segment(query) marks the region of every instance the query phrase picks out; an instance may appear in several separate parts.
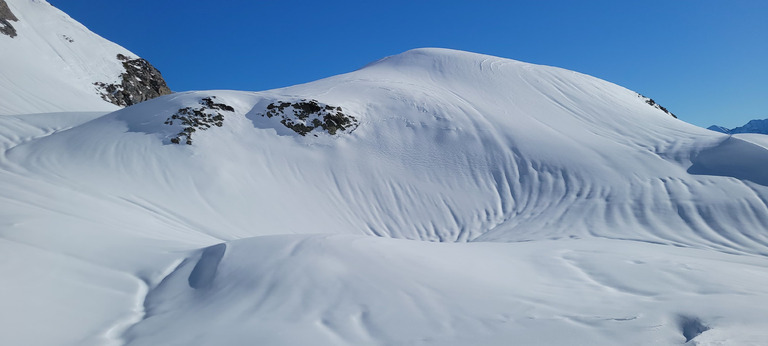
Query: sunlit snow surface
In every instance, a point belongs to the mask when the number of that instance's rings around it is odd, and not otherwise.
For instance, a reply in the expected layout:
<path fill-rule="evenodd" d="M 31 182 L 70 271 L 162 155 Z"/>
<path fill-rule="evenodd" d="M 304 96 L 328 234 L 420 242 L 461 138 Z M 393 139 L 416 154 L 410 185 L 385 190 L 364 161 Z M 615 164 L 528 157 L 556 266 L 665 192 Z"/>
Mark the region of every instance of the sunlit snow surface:
<path fill-rule="evenodd" d="M 133 57 L 137 56 L 122 47 L 99 36 L 43 0 L 5 0 L 12 12 L 19 20 L 12 25 L 18 30 L 18 36 L 13 38 L 0 34 L 0 115 L 71 111 L 112 111 L 119 108 L 103 100 L 93 82 L 109 83 L 117 82 L 121 73 L 125 72 L 122 62 L 117 59 L 118 54 Z M 127 25 L 124 23 L 115 23 L 115 25 Z"/>
<path fill-rule="evenodd" d="M 684 344 L 717 345 L 759 345 L 768 343 L 768 153 L 766 137 L 745 135 L 731 137 L 686 124 L 645 103 L 636 93 L 610 83 L 570 71 L 470 53 L 421 48 L 378 61 L 355 72 L 289 88 L 262 92 L 206 91 L 170 95 L 109 114 L 75 113 L 0 117 L 0 265 L 2 306 L 0 344 L 113 344 L 150 345 L 275 344 L 298 345 L 498 345 L 521 344 L 626 345 Z M 262 114 L 269 103 L 305 99 L 341 107 L 361 123 L 354 131 L 334 136 L 317 131 L 303 137 Z M 225 113 L 224 126 L 194 133 L 194 145 L 169 143 L 181 128 L 163 123 L 174 113 L 209 96 L 236 109 Z"/>

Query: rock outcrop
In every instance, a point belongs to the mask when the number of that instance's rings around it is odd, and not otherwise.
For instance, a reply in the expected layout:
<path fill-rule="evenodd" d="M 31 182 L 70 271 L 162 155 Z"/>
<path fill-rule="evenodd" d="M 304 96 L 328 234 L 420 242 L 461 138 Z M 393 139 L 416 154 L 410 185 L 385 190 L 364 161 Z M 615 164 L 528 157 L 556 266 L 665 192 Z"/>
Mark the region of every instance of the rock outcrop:
<path fill-rule="evenodd" d="M 638 97 L 642 98 L 647 104 L 662 111 L 671 116 L 677 119 L 677 116 L 668 110 L 664 107 L 657 103 L 652 99 L 643 95 L 639 94 L 638 93 Z"/>
<path fill-rule="evenodd" d="M 316 129 L 321 129 L 331 135 L 335 135 L 338 131 L 343 132 L 350 132 L 358 126 L 358 122 L 355 117 L 342 112 L 342 108 L 319 103 L 317 100 L 303 100 L 294 103 L 282 101 L 278 101 L 270 104 L 266 107 L 266 112 L 260 115 L 268 118 L 279 117 L 281 124 L 302 136 L 304 136 Z"/>
<path fill-rule="evenodd" d="M 192 134 L 199 130 L 204 131 L 209 129 L 213 126 L 222 127 L 224 120 L 224 115 L 220 112 L 235 112 L 234 108 L 228 105 L 214 102 L 215 96 L 211 96 L 199 100 L 200 107 L 189 107 L 181 108 L 164 122 L 165 125 L 173 126 L 175 122 L 183 127 L 181 131 L 176 136 L 171 138 L 170 142 L 176 144 L 185 143 L 188 145 L 192 145 Z"/>
<path fill-rule="evenodd" d="M 11 37 L 12 38 L 17 36 L 16 30 L 10 21 L 18 21 L 18 19 L 12 12 L 5 1 L 6 0 L 0 0 L 0 33 Z"/>
<path fill-rule="evenodd" d="M 125 107 L 171 93 L 171 91 L 168 87 L 160 72 L 146 60 L 141 58 L 131 59 L 122 54 L 118 54 L 117 59 L 122 62 L 125 72 L 120 75 L 120 80 L 119 84 L 115 83 L 110 84 L 101 82 L 94 83 L 100 90 L 103 99 L 116 105 Z"/>

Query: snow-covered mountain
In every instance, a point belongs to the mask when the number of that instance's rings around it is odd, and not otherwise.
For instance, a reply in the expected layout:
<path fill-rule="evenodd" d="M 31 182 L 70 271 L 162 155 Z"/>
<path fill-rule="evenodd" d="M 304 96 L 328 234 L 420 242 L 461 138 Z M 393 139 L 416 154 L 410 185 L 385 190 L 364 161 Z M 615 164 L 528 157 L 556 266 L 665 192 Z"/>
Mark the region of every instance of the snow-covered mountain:
<path fill-rule="evenodd" d="M 43 0 L 0 0 L 0 115 L 41 113 L 71 111 L 110 111 L 162 95 L 169 94 L 170 90 L 158 71 L 145 60 L 125 49 L 99 36 Z"/>
<path fill-rule="evenodd" d="M 0 301 L 7 314 L 0 315 L 0 344 L 132 345 L 293 344 L 331 345 L 688 344 L 760 345 L 768 337 L 768 141 L 762 135 L 721 135 L 683 122 L 631 90 L 577 72 L 467 52 L 428 48 L 384 58 L 353 72 L 297 86 L 260 92 L 210 91 L 175 93 L 110 113 L 85 111 L 0 117 Z"/>
<path fill-rule="evenodd" d="M 768 119 L 756 119 L 750 121 L 743 126 L 738 127 L 731 129 L 726 128 L 721 126 L 713 125 L 707 129 L 719 132 L 728 134 L 751 133 L 764 134 L 768 134 Z"/>

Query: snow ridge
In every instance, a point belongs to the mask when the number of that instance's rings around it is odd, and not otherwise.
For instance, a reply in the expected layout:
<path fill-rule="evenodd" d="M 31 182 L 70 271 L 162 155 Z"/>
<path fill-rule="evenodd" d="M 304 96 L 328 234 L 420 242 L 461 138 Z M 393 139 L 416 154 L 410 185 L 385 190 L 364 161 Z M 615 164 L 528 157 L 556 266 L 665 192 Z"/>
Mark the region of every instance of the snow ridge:
<path fill-rule="evenodd" d="M 0 334 L 1 344 L 84 344 L 174 345 L 239 343 L 341 345 L 379 344 L 506 345 L 512 340 L 525 344 L 580 344 L 613 345 L 636 339 L 640 344 L 744 343 L 766 337 L 768 296 L 768 180 L 768 143 L 758 135 L 727 136 L 686 124 L 623 87 L 576 72 L 468 52 L 431 48 L 413 50 L 377 61 L 357 71 L 301 85 L 261 92 L 203 91 L 171 94 L 109 113 L 14 115 L 0 117 L 0 248 L 19 264 L 0 263 L 3 278 L 11 278 L 2 295 L 20 315 L 1 319 L 8 332 Z M 25 36 L 25 7 L 43 4 L 16 0 L 8 3 L 20 15 L 19 39 Z M 40 320 L 52 333 L 24 333 Z M 194 133 L 193 145 L 181 145 L 180 133 Z M 36 99 L 25 99 L 20 109 L 40 107 Z M 52 263 L 58 266 L 48 276 L 35 274 Z M 340 121 L 341 114 L 354 116 L 354 123 Z M 73 320 L 71 311 L 87 311 Z"/>
<path fill-rule="evenodd" d="M 708 129 L 711 130 L 728 134 L 754 133 L 761 134 L 768 134 L 768 119 L 756 119 L 750 121 L 746 124 L 742 126 L 731 129 L 726 128 L 721 126 L 714 125 L 709 127 Z"/>

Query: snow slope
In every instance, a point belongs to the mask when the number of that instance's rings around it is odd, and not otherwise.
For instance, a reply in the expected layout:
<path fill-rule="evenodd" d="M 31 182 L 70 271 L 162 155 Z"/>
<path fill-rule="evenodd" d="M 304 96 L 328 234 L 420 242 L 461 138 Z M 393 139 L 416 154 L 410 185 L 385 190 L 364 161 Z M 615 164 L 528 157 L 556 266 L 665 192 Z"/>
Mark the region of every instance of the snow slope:
<path fill-rule="evenodd" d="M 354 72 L 302 85 L 261 92 L 209 91 L 173 94 L 101 116 L 93 113 L 0 117 L 0 243 L 6 253 L 0 274 L 9 279 L 0 300 L 21 314 L 0 318 L 2 344 L 231 344 L 510 344 L 682 344 L 690 339 L 701 344 L 761 344 L 768 329 L 768 231 L 768 148 L 760 139 L 722 135 L 684 123 L 651 106 L 633 91 L 577 72 L 471 53 L 439 49 L 418 49 L 380 60 Z M 303 137 L 266 113 L 270 104 L 314 100 L 354 116 L 360 124 L 333 136 L 318 128 Z M 201 109 L 207 98 L 232 107 L 232 111 L 218 110 L 224 125 L 196 130 L 192 146 L 170 142 L 185 127 L 171 117 L 183 108 Z M 24 331 L 42 324 L 53 332 L 36 336 Z M 30 275 L 53 262 L 56 274 Z"/>
<path fill-rule="evenodd" d="M 507 345 L 511 344 L 582 345 L 678 345 L 696 334 L 696 328 L 713 328 L 699 339 L 719 340 L 712 332 L 725 333 L 733 345 L 764 342 L 768 336 L 763 308 L 754 306 L 765 302 L 765 258 L 735 256 L 716 252 L 613 240 L 546 240 L 523 243 L 498 243 L 440 244 L 355 236 L 278 236 L 249 238 L 205 249 L 186 260 L 146 298 L 146 318 L 127 332 L 128 345 L 240 344 L 244 343 L 300 345 L 313 344 L 336 345 L 340 344 Z"/>
<path fill-rule="evenodd" d="M 12 23 L 19 35 L 14 38 L 0 34 L 0 115 L 57 112 L 86 111 L 113 111 L 119 108 L 103 100 L 93 82 L 114 83 L 125 70 L 117 58 L 117 54 L 136 57 L 133 53 L 99 36 L 43 0 L 5 0 L 18 21 Z"/>

